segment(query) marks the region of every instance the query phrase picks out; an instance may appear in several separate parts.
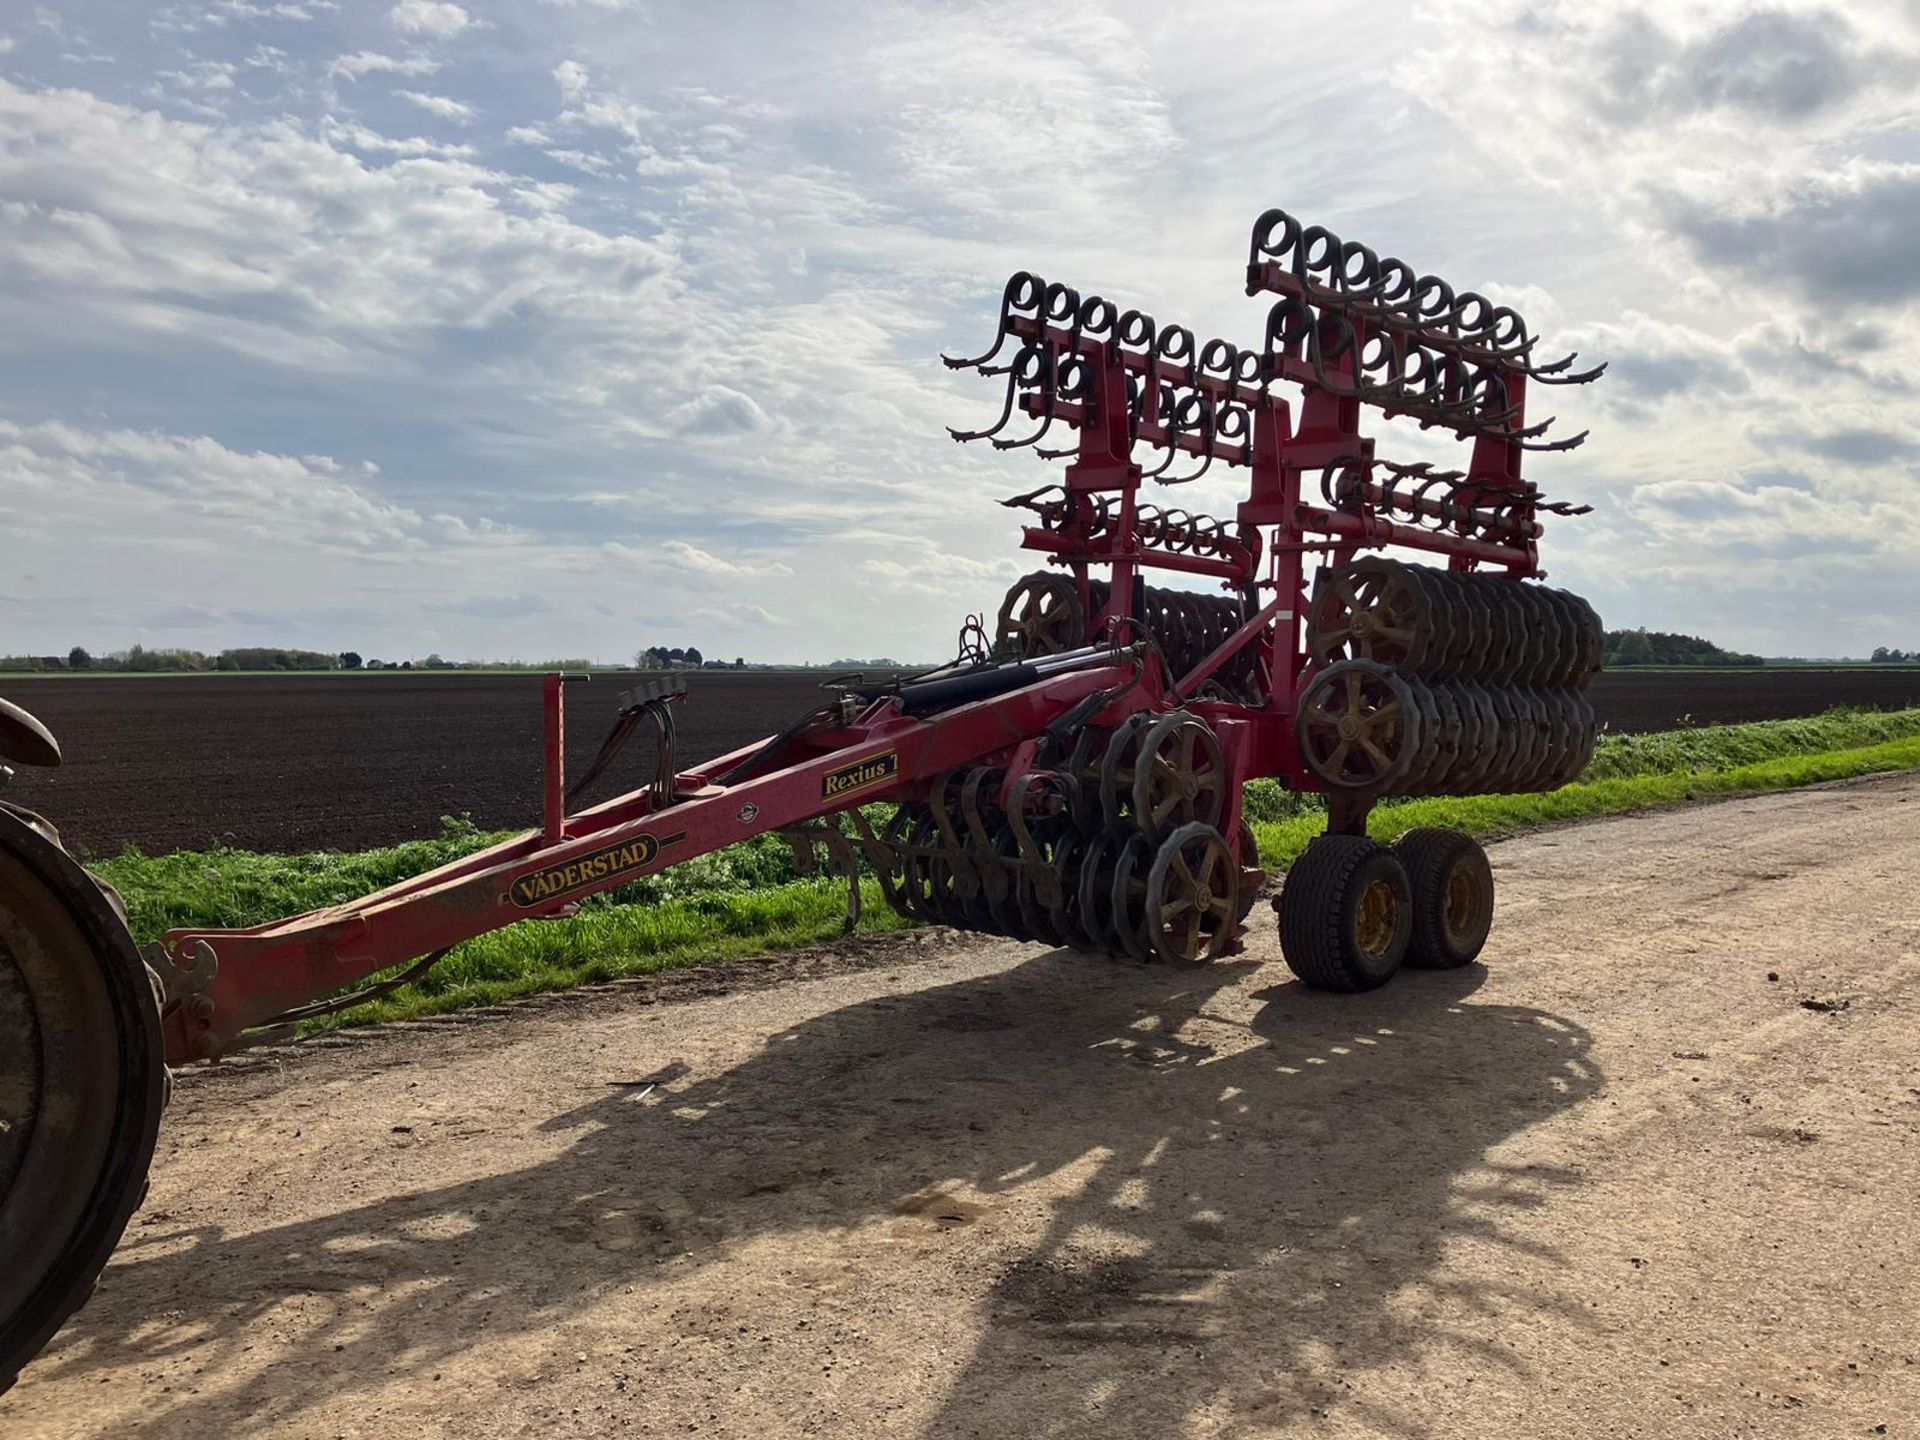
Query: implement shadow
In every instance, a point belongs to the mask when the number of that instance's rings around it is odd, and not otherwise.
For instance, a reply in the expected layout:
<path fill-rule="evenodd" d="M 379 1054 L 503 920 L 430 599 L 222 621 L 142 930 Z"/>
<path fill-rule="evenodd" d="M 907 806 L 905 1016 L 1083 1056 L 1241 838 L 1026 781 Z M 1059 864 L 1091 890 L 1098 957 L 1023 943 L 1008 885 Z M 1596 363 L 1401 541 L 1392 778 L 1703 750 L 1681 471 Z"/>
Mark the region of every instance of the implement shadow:
<path fill-rule="evenodd" d="M 145 1433 L 191 1435 L 285 1429 L 321 1403 L 431 1372 L 490 1343 L 534 1334 L 591 1311 L 611 1294 L 673 1283 L 759 1237 L 829 1233 L 851 1247 L 868 1222 L 923 1218 L 929 1237 L 1033 1193 L 1053 1196 L 1043 1234 L 990 1280 L 984 1331 L 927 1434 L 998 1436 L 1177 1432 L 1201 1415 L 1243 1414 L 1270 1425 L 1331 1403 L 1323 1352 L 1387 1342 L 1401 1361 L 1439 1345 L 1462 1345 L 1509 1365 L 1470 1334 L 1404 1326 L 1395 1302 L 1423 1284 L 1470 1309 L 1572 1312 L 1534 1282 L 1523 1292 L 1467 1290 L 1437 1274 L 1451 1236 L 1510 1246 L 1497 1221 L 1573 1178 L 1536 1167 L 1512 1174 L 1487 1160 L 1489 1148 L 1593 1093 L 1600 1082 L 1579 1027 L 1534 1009 L 1467 1003 L 1480 971 L 1406 975 L 1372 996 L 1322 997 L 1289 982 L 1254 992 L 1251 962 L 1174 975 L 1051 952 L 1001 973 L 848 1005 L 771 1037 L 758 1055 L 726 1072 L 597 1100 L 547 1123 L 579 1138 L 553 1160 L 247 1234 L 159 1234 L 124 1250 L 108 1288 L 34 1369 L 51 1378 L 192 1364 L 214 1389 L 154 1396 Z M 263 1371 L 241 1357 L 265 1327 L 297 1332 L 292 1350 Z M 302 1306 L 296 1325 L 281 1324 L 290 1297 Z"/>

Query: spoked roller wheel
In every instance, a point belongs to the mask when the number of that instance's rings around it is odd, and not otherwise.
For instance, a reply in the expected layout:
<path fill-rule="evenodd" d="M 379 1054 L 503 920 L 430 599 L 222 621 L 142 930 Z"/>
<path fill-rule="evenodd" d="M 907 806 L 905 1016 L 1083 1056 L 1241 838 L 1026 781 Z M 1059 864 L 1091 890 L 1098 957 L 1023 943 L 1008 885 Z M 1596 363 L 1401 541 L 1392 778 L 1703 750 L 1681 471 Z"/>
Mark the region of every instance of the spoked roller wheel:
<path fill-rule="evenodd" d="M 919 807 L 902 805 L 886 831 L 889 841 L 899 847 L 900 867 L 898 886 L 898 908 L 909 917 L 928 923 L 941 923 L 941 917 L 935 912 L 928 846 L 937 833 L 932 817 Z"/>
<path fill-rule="evenodd" d="M 1086 617 L 1072 577 L 1063 574 L 1037 571 L 1016 582 L 1008 591 L 999 612 L 996 635 L 998 649 L 1022 660 L 1064 652 L 1085 643 Z"/>
<path fill-rule="evenodd" d="M 1169 834 L 1156 852 L 1148 874 L 1145 898 L 1145 932 L 1155 956 L 1175 965 L 1200 965 L 1224 955 L 1234 941 L 1240 913 L 1238 902 L 1240 875 L 1224 839 L 1210 824 L 1193 821 Z"/>
<path fill-rule="evenodd" d="M 1380 987 L 1400 968 L 1408 947 L 1412 919 L 1409 874 L 1393 852 L 1373 840 L 1360 836 L 1328 835 L 1315 840 L 1291 866 L 1278 901 L 1282 953 L 1292 971 L 1309 986 L 1329 991 L 1356 992 Z"/>
<path fill-rule="evenodd" d="M 1136 960 L 1148 960 L 1152 954 L 1147 924 L 1147 888 L 1156 848 L 1141 834 L 1135 832 L 1127 837 L 1116 853 L 1110 897 L 1111 923 L 1116 940 L 1124 954 Z"/>
<path fill-rule="evenodd" d="M 904 804 L 896 808 L 880 838 L 887 847 L 891 860 L 874 863 L 873 869 L 884 900 L 896 913 L 912 918 L 914 911 L 909 907 L 905 891 L 905 883 L 909 859 L 901 848 L 913 818 L 913 806 Z"/>
<path fill-rule="evenodd" d="M 1107 826 L 1118 826 L 1126 821 L 1131 805 L 1140 747 L 1146 731 L 1161 717 L 1152 712 L 1142 711 L 1129 716 L 1113 731 L 1101 763 L 1100 786 L 1103 820 Z"/>
<path fill-rule="evenodd" d="M 1488 937 L 1494 914 L 1494 883 L 1486 853 L 1474 839 L 1454 830 L 1432 828 L 1407 831 L 1392 847 L 1407 871 L 1411 898 L 1411 928 L 1406 963 L 1423 968 L 1459 968 L 1477 958 Z"/>
<path fill-rule="evenodd" d="M 1016 870 L 1023 867 L 1017 836 L 1003 815 L 990 825 L 990 862 L 1001 883 L 986 889 L 987 906 L 995 931 L 1010 938 L 1026 941 L 1038 938 L 1028 928 Z"/>
<path fill-rule="evenodd" d="M 1296 717 L 1296 735 L 1304 763 L 1325 784 L 1340 789 L 1384 789 L 1405 773 L 1421 743 L 1419 714 L 1407 681 L 1386 666 L 1365 660 L 1346 660 L 1323 671 L 1308 685 Z"/>
<path fill-rule="evenodd" d="M 1135 821 L 1149 840 L 1157 840 L 1177 827 L 1196 822 L 1211 826 L 1217 824 L 1225 805 L 1229 782 L 1219 741 L 1210 727 L 1190 714 L 1176 712 L 1157 719 L 1142 734 L 1133 768 L 1132 808 Z"/>
<path fill-rule="evenodd" d="M 1066 766 L 1072 784 L 1068 800 L 1069 817 L 1082 835 L 1090 837 L 1098 831 L 1105 821 L 1105 809 L 1101 787 L 1102 762 L 1111 733 L 1095 726 L 1085 726 L 1076 735 Z"/>
<path fill-rule="evenodd" d="M 1367 659 L 1416 671 L 1426 659 L 1433 640 L 1432 601 L 1427 587 L 1412 566 L 1370 557 L 1322 575 L 1313 598 L 1307 642 L 1310 656 L 1323 667 L 1350 658 Z"/>
<path fill-rule="evenodd" d="M 1014 855 L 1023 857 L 1013 874 L 1015 900 L 1019 910 L 1022 925 L 1030 939 L 1048 945 L 1069 944 L 1067 936 L 1055 922 L 1056 903 L 1060 897 L 1053 883 L 1042 884 L 1042 875 L 1049 882 L 1056 878 L 1052 873 L 1056 835 L 1052 829 L 1035 832 L 1033 837 L 1042 858 L 1038 875 L 1034 865 L 1025 861 L 1015 836 Z"/>
<path fill-rule="evenodd" d="M 1091 839 L 1080 864 L 1078 911 L 1080 927 L 1092 949 L 1114 956 L 1124 953 L 1125 948 L 1112 925 L 1113 894 L 1117 856 L 1127 837 L 1121 832 L 1103 829 Z"/>
<path fill-rule="evenodd" d="M 1067 824 L 1052 845 L 1052 863 L 1055 874 L 1055 888 L 1049 907 L 1052 927 L 1065 943 L 1077 949 L 1099 948 L 1097 939 L 1090 935 L 1082 922 L 1080 898 L 1081 873 L 1091 842 L 1074 827 Z"/>
<path fill-rule="evenodd" d="M 153 983 L 120 916 L 100 889 L 63 850 L 17 814 L 0 809 L 0 1358 L 0 1392 L 85 1299 L 143 1194 L 167 1084 Z"/>

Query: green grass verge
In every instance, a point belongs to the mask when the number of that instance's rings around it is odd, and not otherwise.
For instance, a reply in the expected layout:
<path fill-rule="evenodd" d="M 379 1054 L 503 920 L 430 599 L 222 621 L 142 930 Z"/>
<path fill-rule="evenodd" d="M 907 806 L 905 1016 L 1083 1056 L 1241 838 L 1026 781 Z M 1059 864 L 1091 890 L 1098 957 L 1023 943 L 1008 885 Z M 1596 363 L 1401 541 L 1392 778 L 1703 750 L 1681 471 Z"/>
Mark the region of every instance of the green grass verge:
<path fill-rule="evenodd" d="M 1382 804 L 1370 816 L 1369 833 L 1386 842 L 1413 828 L 1442 825 L 1482 838 L 1494 838 L 1547 824 L 1637 811 L 1711 797 L 1779 790 L 1920 766 L 1920 737 L 1910 737 L 1862 747 L 1810 753 L 1725 768 L 1688 769 L 1577 782 L 1547 794 L 1416 799 Z M 1302 816 L 1278 822 L 1254 822 L 1264 864 L 1284 867 L 1324 828 L 1319 816 Z"/>
<path fill-rule="evenodd" d="M 418 1016 L 596 981 L 795 948 L 839 935 L 844 914 L 845 881 L 798 877 L 785 842 L 764 836 L 589 900 L 569 919 L 526 922 L 458 946 L 434 971 L 383 999 L 322 1023 L 345 1024 Z M 1920 766 L 1920 709 L 1891 712 L 1836 711 L 1819 717 L 1604 739 L 1584 780 L 1549 794 L 1393 801 L 1375 808 L 1370 830 L 1383 841 L 1418 826 L 1447 825 L 1487 839 L 1550 823 L 1633 811 L 1719 795 L 1760 792 Z M 125 896 L 135 938 L 145 944 L 173 926 L 239 927 L 347 900 L 472 852 L 500 838 L 450 820 L 440 837 L 372 851 L 278 856 L 227 849 L 149 857 L 133 850 L 90 867 Z M 1246 803 L 1266 866 L 1282 869 L 1324 828 L 1321 800 L 1260 781 L 1247 786 Z M 869 878 L 863 882 L 863 933 L 904 928 Z"/>

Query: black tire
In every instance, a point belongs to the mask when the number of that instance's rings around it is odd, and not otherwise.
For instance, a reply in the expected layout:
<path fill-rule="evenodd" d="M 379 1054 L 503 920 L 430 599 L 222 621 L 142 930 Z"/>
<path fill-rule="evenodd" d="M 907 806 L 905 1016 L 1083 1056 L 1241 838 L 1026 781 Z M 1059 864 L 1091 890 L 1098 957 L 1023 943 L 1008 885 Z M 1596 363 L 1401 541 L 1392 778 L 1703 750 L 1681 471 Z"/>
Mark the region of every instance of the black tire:
<path fill-rule="evenodd" d="M 22 817 L 0 808 L 0 1257 L 0 1393 L 86 1299 L 144 1193 L 167 1084 L 157 1003 L 152 982 L 123 920 L 107 896 L 66 853 Z"/>
<path fill-rule="evenodd" d="M 1411 928 L 1410 884 L 1406 871 L 1393 851 L 1373 840 L 1357 836 L 1325 836 L 1314 841 L 1289 870 L 1278 903 L 1281 946 L 1286 963 L 1303 982 L 1316 989 L 1350 993 L 1374 989 L 1390 980 L 1405 956 Z"/>
<path fill-rule="evenodd" d="M 1403 834 L 1393 847 L 1408 874 L 1411 891 L 1412 930 L 1405 962 L 1420 969 L 1452 969 L 1472 963 L 1484 947 L 1494 916 L 1495 890 L 1489 862 L 1482 847 L 1469 836 L 1451 829 L 1416 829 Z"/>

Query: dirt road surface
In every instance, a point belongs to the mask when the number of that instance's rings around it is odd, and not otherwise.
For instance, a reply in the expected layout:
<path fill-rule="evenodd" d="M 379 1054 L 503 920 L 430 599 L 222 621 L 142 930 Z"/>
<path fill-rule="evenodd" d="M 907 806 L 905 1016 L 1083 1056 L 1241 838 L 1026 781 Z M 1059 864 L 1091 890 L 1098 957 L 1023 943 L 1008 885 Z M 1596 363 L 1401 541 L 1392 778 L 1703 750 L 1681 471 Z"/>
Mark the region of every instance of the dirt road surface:
<path fill-rule="evenodd" d="M 701 976 L 386 1032 L 188 1080 L 174 1106 L 149 1202 L 91 1304 L 0 1406 L 3 1436 L 925 1436 L 1017 1440 L 1046 1436 L 1916 1436 L 1920 1425 L 1920 779 L 1912 775 L 1548 832 L 1494 848 L 1504 908 L 1483 970 L 1405 975 L 1371 997 L 1315 996 L 1289 979 L 1263 911 L 1247 958 L 1195 974 L 944 936 L 782 964 L 780 986 Z"/>

